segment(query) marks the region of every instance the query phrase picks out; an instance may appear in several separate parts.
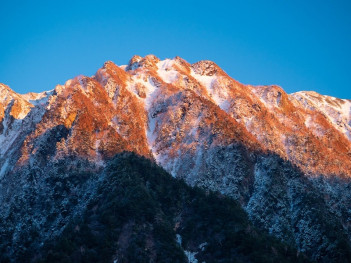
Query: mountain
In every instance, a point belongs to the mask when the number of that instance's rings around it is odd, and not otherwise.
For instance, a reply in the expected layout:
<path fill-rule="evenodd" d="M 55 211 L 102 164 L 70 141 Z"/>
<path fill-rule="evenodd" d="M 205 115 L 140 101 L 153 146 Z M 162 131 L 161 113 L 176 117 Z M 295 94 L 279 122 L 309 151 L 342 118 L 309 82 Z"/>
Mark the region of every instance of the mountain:
<path fill-rule="evenodd" d="M 212 61 L 200 61 L 192 65 L 180 58 L 161 60 L 151 54 L 145 57 L 133 56 L 128 65 L 120 66 L 108 61 L 93 77 L 79 76 L 50 91 L 41 93 L 17 94 L 4 84 L 0 84 L 0 208 L 1 230 L 9 241 L 6 251 L 10 255 L 18 253 L 15 249 L 23 245 L 24 236 L 34 229 L 44 244 L 54 237 L 60 235 L 73 219 L 82 215 L 90 201 L 96 195 L 102 171 L 115 155 L 127 151 L 154 161 L 175 177 L 183 180 L 189 185 L 225 195 L 239 202 L 254 225 L 294 247 L 313 260 L 335 261 L 350 258 L 351 244 L 351 180 L 351 101 L 321 95 L 314 92 L 298 92 L 290 95 L 278 86 L 254 86 L 241 84 L 230 77 Z"/>

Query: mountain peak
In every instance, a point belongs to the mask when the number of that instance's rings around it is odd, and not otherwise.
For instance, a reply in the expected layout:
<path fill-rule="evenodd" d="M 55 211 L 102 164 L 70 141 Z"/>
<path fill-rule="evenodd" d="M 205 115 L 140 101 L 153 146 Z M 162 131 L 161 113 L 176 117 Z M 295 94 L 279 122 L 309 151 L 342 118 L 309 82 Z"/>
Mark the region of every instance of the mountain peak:
<path fill-rule="evenodd" d="M 132 70 L 134 70 L 140 67 L 148 68 L 152 68 L 161 60 L 154 55 L 151 54 L 144 57 L 142 57 L 138 55 L 134 55 L 130 60 L 127 67 L 126 68 L 127 71 Z"/>
<path fill-rule="evenodd" d="M 212 76 L 223 72 L 217 64 L 211 61 L 207 60 L 203 60 L 192 64 L 192 67 L 195 73 L 205 76 Z"/>
<path fill-rule="evenodd" d="M 105 68 L 117 67 L 117 65 L 112 61 L 107 61 L 103 64 L 103 68 L 104 68 L 107 69 Z"/>
<path fill-rule="evenodd" d="M 0 83 L 0 89 L 1 91 L 5 89 L 7 90 L 10 89 L 8 86 L 2 83 Z"/>
<path fill-rule="evenodd" d="M 0 102 L 4 100 L 5 99 L 7 99 L 18 96 L 18 94 L 7 85 L 6 85 L 2 83 L 0 83 Z"/>

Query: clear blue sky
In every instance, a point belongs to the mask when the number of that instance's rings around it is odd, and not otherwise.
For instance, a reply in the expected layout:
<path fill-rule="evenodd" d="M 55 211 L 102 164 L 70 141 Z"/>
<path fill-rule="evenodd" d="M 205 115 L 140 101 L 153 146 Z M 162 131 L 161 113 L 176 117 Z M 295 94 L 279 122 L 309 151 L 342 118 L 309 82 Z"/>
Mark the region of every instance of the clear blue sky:
<path fill-rule="evenodd" d="M 37 92 L 54 88 L 56 84 L 62 84 L 68 79 L 80 74 L 92 76 L 106 60 L 111 60 L 119 65 L 126 64 L 135 53 L 141 55 L 154 54 L 162 59 L 180 56 L 192 63 L 204 59 L 213 60 L 235 79 L 247 84 L 279 84 L 289 93 L 301 90 L 314 90 L 320 93 L 351 99 L 351 2 L 338 0 L 305 0 L 219 1 L 132 1 L 6 1 L 0 1 L 0 82 L 7 84 L 18 93 L 25 93 L 31 91 Z"/>

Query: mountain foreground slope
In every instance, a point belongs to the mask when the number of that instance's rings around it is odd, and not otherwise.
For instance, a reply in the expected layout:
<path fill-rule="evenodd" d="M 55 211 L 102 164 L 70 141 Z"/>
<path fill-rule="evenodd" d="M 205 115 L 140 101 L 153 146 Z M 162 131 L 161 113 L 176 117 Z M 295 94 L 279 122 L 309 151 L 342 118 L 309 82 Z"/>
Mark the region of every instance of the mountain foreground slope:
<path fill-rule="evenodd" d="M 249 222 L 246 214 L 239 204 L 231 199 L 220 194 L 208 193 L 198 188 L 192 188 L 186 185 L 183 180 L 173 178 L 161 168 L 146 159 L 130 153 L 123 153 L 118 155 L 110 161 L 103 173 L 99 175 L 99 180 L 94 197 L 88 203 L 81 217 L 70 221 L 61 234 L 41 248 L 30 249 L 36 256 L 39 262 L 197 262 L 308 262 L 305 255 L 297 253 L 294 249 L 252 226 Z M 28 253 L 19 257 L 23 258 L 34 258 L 33 254 Z"/>
<path fill-rule="evenodd" d="M 184 179 L 187 184 L 207 190 L 216 191 L 238 201 L 244 209 L 252 223 L 309 256 L 313 260 L 336 260 L 349 257 L 351 234 L 351 184 L 351 101 L 321 95 L 314 92 L 300 92 L 288 95 L 278 86 L 259 86 L 243 85 L 230 77 L 212 61 L 201 61 L 191 65 L 179 57 L 162 61 L 152 55 L 144 57 L 134 56 L 126 66 L 118 66 L 108 61 L 93 77 L 79 76 L 50 91 L 41 93 L 17 94 L 4 84 L 0 84 L 0 207 L 1 229 L 10 240 L 8 253 L 15 253 L 15 248 L 20 246 L 23 234 L 33 228 L 38 230 L 44 242 L 53 236 L 59 236 L 72 219 L 81 216 L 89 200 L 94 196 L 99 174 L 115 155 L 125 151 L 129 151 L 154 161 L 175 177 Z M 47 195 L 46 203 L 39 202 L 37 195 L 43 197 Z M 59 189 L 56 195 L 48 186 Z M 53 180 L 59 175 L 60 179 L 53 184 Z"/>

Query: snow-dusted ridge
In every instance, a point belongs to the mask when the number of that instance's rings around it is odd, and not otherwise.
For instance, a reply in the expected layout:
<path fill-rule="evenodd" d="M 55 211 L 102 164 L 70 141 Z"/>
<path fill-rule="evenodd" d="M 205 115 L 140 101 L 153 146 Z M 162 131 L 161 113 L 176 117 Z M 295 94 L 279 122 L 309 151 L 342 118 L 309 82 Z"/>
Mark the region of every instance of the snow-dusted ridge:
<path fill-rule="evenodd" d="M 336 129 L 343 133 L 351 141 L 351 100 L 341 99 L 330 96 L 325 95 L 321 95 L 315 92 L 311 91 L 301 91 L 289 95 L 291 96 L 300 102 L 302 106 L 308 109 L 319 112 L 326 116 Z"/>
<path fill-rule="evenodd" d="M 30 103 L 35 106 L 40 105 L 42 105 L 48 102 L 49 97 L 54 93 L 54 89 L 51 90 L 38 93 L 31 93 L 23 94 L 22 97 L 24 99 Z"/>

